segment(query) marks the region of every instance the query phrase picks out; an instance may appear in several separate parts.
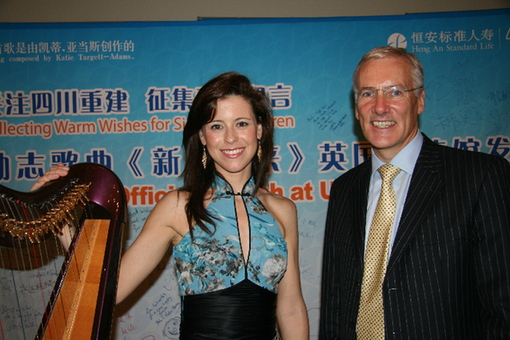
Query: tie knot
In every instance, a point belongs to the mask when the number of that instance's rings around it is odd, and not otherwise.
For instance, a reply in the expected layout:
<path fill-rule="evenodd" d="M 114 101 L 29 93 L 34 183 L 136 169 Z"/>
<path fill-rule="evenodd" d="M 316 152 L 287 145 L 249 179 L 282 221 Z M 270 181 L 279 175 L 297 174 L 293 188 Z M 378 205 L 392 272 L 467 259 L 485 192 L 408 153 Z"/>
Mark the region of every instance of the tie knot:
<path fill-rule="evenodd" d="M 393 182 L 393 181 L 399 173 L 400 173 L 401 169 L 393 165 L 389 164 L 385 164 L 378 168 L 378 170 L 381 175 L 383 182 Z"/>

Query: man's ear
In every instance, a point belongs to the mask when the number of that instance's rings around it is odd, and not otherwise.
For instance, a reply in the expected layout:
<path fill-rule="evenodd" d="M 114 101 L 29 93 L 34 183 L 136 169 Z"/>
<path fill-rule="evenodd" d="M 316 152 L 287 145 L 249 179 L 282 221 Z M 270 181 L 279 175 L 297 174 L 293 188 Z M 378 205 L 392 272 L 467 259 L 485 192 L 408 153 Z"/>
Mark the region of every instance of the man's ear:
<path fill-rule="evenodd" d="M 418 98 L 418 115 L 425 111 L 425 89 L 422 89 Z"/>

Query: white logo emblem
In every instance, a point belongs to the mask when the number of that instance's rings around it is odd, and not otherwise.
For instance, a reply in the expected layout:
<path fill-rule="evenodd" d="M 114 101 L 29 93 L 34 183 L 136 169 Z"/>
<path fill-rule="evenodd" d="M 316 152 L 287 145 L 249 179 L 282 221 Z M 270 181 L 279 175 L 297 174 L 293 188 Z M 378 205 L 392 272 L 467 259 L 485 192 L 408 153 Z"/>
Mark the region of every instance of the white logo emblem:
<path fill-rule="evenodd" d="M 398 48 L 406 48 L 407 46 L 407 40 L 405 36 L 399 33 L 394 33 L 389 37 L 387 42 L 389 46 L 395 47 Z"/>

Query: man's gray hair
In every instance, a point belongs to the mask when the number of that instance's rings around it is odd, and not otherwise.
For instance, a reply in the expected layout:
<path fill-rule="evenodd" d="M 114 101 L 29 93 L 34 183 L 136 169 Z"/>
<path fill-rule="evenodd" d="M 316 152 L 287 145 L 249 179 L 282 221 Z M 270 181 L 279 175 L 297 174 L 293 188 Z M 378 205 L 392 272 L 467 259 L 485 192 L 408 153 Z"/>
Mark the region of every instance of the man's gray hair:
<path fill-rule="evenodd" d="M 405 48 L 397 48 L 389 46 L 383 46 L 374 48 L 365 54 L 360 61 L 353 74 L 353 88 L 355 95 L 358 91 L 359 79 L 359 73 L 362 65 L 368 61 L 373 59 L 394 58 L 404 57 L 410 64 L 411 66 L 411 75 L 413 83 L 413 88 L 419 88 L 424 86 L 424 75 L 423 66 L 419 59 L 412 53 L 406 52 Z M 419 92 L 417 90 L 416 95 L 418 96 Z"/>

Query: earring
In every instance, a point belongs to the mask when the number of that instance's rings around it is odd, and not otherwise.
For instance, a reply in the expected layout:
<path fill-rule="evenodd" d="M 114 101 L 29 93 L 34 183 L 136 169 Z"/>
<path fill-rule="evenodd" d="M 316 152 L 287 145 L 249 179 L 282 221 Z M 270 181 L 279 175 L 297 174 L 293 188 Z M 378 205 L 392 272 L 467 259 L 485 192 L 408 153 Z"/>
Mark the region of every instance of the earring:
<path fill-rule="evenodd" d="M 204 144 L 203 148 L 202 161 L 203 168 L 206 169 L 207 163 L 207 154 L 206 149 Z"/>
<path fill-rule="evenodd" d="M 260 144 L 260 140 L 258 140 L 258 145 L 257 156 L 259 161 L 261 160 L 262 154 L 262 149 Z"/>

